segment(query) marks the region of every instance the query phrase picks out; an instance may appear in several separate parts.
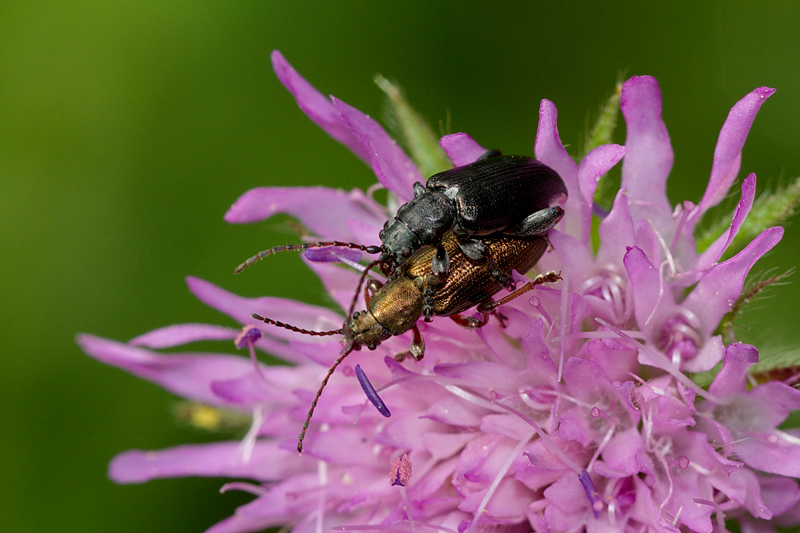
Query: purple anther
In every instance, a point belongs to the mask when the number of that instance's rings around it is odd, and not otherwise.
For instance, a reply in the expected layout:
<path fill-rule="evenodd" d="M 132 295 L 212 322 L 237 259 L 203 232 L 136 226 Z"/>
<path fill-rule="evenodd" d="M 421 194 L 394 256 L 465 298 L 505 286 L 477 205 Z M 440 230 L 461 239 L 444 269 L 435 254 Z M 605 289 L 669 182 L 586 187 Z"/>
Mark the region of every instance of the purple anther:
<path fill-rule="evenodd" d="M 388 408 L 381 399 L 364 372 L 358 364 L 355 367 L 356 375 L 362 389 L 369 400 L 384 417 L 390 417 L 391 414 Z"/>
<path fill-rule="evenodd" d="M 259 329 L 252 325 L 247 325 L 243 327 L 242 331 L 234 341 L 236 348 L 240 349 L 245 347 L 254 345 L 262 336 L 262 333 Z"/>
<path fill-rule="evenodd" d="M 590 476 L 587 471 L 582 470 L 578 477 L 590 502 L 593 513 L 596 519 L 598 518 L 600 509 L 602 511 L 602 502 Z"/>

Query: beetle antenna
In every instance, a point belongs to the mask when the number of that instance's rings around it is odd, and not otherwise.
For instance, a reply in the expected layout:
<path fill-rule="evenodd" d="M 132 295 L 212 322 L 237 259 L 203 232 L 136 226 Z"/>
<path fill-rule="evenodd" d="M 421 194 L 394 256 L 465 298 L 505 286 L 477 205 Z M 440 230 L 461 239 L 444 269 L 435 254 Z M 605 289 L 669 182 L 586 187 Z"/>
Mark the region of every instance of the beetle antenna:
<path fill-rule="evenodd" d="M 234 271 L 234 274 L 238 274 L 246 268 L 255 263 L 268 256 L 279 252 L 297 250 L 305 250 L 311 248 L 336 247 L 345 247 L 351 249 L 357 249 L 370 254 L 376 254 L 381 252 L 380 246 L 368 246 L 356 243 L 343 242 L 337 241 L 328 241 L 324 242 L 307 243 L 291 245 L 278 246 L 262 251 L 248 259 L 237 267 Z"/>
<path fill-rule="evenodd" d="M 257 320 L 299 333 L 314 336 L 329 336 L 346 333 L 344 328 L 335 330 L 325 331 L 315 331 L 303 329 L 289 324 L 267 318 L 264 317 L 255 313 L 251 313 L 251 317 Z"/>
<path fill-rule="evenodd" d="M 339 357 L 329 369 L 318 390 L 311 404 L 298 439 L 297 449 L 298 453 L 302 453 L 304 439 L 318 401 L 329 379 L 341 362 L 353 351 L 357 344 L 351 340 L 342 350 Z"/>

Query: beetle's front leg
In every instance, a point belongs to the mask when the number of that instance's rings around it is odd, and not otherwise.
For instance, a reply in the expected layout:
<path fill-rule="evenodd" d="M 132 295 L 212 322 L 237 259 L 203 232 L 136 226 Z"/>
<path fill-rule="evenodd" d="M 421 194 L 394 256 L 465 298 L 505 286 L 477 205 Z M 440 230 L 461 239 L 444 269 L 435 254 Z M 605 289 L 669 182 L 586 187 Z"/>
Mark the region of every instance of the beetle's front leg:
<path fill-rule="evenodd" d="M 409 350 L 395 355 L 394 359 L 400 363 L 410 356 L 419 361 L 424 357 L 425 347 L 425 342 L 417 326 L 412 327 L 413 339 Z"/>
<path fill-rule="evenodd" d="M 431 322 L 434 309 L 435 297 L 434 299 L 436 289 L 447 276 L 450 262 L 448 253 L 443 245 L 439 244 L 435 255 L 432 261 L 432 274 L 426 278 L 423 289 L 423 314 L 426 322 Z"/>

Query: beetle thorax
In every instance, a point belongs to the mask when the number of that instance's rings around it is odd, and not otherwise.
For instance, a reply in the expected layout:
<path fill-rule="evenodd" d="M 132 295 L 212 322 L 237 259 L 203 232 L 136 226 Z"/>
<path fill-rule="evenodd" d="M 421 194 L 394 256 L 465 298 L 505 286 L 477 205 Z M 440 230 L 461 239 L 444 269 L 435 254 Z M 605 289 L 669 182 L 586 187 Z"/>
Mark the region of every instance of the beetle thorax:
<path fill-rule="evenodd" d="M 416 197 L 401 207 L 394 218 L 389 221 L 380 234 L 384 254 L 380 257 L 382 261 L 393 260 L 397 265 L 402 264 L 407 257 L 421 246 L 440 242 L 445 232 L 452 227 L 455 219 L 455 211 L 451 200 L 441 191 L 430 191 Z"/>
<path fill-rule="evenodd" d="M 406 276 L 401 276 L 389 282 L 374 294 L 369 304 L 369 313 L 373 316 L 374 320 L 392 335 L 399 335 L 409 330 L 416 324 L 422 313 L 423 299 L 422 292 L 416 280 Z"/>

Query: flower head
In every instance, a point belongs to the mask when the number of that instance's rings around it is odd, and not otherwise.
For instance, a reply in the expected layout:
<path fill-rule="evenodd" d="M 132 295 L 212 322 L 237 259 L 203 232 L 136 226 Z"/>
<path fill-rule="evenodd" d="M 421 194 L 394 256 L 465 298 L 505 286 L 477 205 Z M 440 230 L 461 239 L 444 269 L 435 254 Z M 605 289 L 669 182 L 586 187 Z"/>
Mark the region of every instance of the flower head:
<path fill-rule="evenodd" d="M 732 516 L 752 530 L 800 522 L 795 506 L 800 497 L 800 433 L 779 428 L 791 410 L 800 408 L 800 392 L 778 381 L 749 387 L 747 369 L 759 358 L 754 347 L 738 343 L 725 346 L 715 330 L 742 293 L 744 279 L 756 261 L 780 241 L 782 228 L 769 228 L 738 253 L 720 262 L 754 202 L 755 175 L 747 176 L 731 226 L 706 250 L 698 252 L 692 235 L 703 215 L 727 195 L 740 169 L 742 147 L 759 107 L 774 90 L 758 88 L 734 105 L 720 133 L 708 188 L 698 205 L 688 201 L 672 207 L 665 192 L 674 154 L 661 115 L 661 95 L 655 78 L 630 78 L 622 87 L 621 106 L 627 125 L 626 145 L 599 145 L 576 164 L 558 138 L 556 105 L 542 101 L 534 156 L 559 173 L 569 190 L 564 219 L 548 234 L 553 250 L 540 260 L 540 269 L 561 271 L 563 283 L 540 288 L 502 307 L 505 319 L 468 332 L 445 318 L 419 324 L 427 354 L 420 362 L 398 362 L 391 356 L 408 350 L 411 333 L 389 338 L 372 353 L 353 352 L 333 376 L 312 420 L 302 456 L 295 451 L 297 433 L 319 382 L 341 351 L 338 337 L 312 337 L 269 326 L 246 330 L 195 324 L 169 326 L 123 344 L 82 334 L 78 342 L 92 356 L 150 380 L 191 401 L 252 414 L 252 425 L 244 440 L 185 446 L 156 452 L 128 451 L 113 459 L 109 476 L 123 484 L 161 477 L 207 475 L 249 479 L 224 487 L 251 491 L 256 497 L 210 531 L 237 532 L 287 525 L 299 530 L 357 529 L 467 531 L 488 529 L 554 531 L 710 531 Z M 255 222 L 282 211 L 298 218 L 316 238 L 379 245 L 378 233 L 392 211 L 362 192 L 314 188 L 258 188 L 245 193 L 224 216 L 229 223 Z M 410 158 L 374 120 L 336 98 L 324 98 L 275 51 L 272 62 L 279 77 L 309 118 L 371 166 L 379 182 L 402 204 L 413 198 L 412 183 L 425 179 Z M 247 326 L 253 312 L 317 332 L 341 328 L 344 316 L 322 308 L 276 298 L 244 299 L 202 280 L 189 277 L 188 287 L 199 299 Z M 338 248 L 305 258 L 343 309 L 347 311 L 360 273 L 330 260 L 355 264 L 361 252 Z M 622 186 L 599 226 L 600 246 L 592 250 L 591 227 L 597 182 L 622 159 Z M 159 354 L 153 350 L 200 340 L 237 340 L 237 346 L 251 350 L 251 359 L 227 354 Z M 455 167 L 473 162 L 486 151 L 465 133 L 442 137 L 440 145 Z M 694 383 L 686 373 L 708 370 L 721 362 L 723 366 L 707 391 Z M 263 366 L 255 360 L 255 348 L 281 358 L 293 366 Z M 365 391 L 392 414 L 388 419 L 366 405 Z"/>

